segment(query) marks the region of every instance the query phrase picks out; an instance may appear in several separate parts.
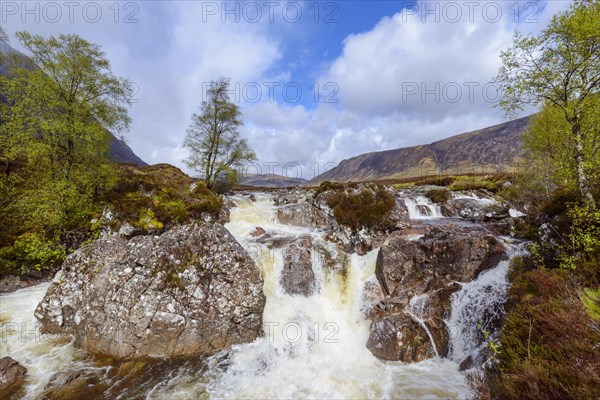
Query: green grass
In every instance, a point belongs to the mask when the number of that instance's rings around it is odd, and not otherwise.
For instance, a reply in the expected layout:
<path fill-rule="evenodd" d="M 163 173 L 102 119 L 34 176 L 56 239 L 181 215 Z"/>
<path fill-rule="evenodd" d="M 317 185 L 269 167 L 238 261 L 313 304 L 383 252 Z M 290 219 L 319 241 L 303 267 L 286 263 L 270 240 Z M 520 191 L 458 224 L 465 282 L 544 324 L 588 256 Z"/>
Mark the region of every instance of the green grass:
<path fill-rule="evenodd" d="M 426 186 L 430 185 L 447 187 L 450 191 L 475 190 L 483 189 L 495 192 L 499 191 L 505 183 L 511 181 L 511 176 L 507 174 L 491 174 L 487 175 L 473 175 L 441 176 L 434 176 L 417 179 L 413 179 L 403 182 L 396 183 L 391 186 L 397 189 L 405 189 L 417 186 Z"/>

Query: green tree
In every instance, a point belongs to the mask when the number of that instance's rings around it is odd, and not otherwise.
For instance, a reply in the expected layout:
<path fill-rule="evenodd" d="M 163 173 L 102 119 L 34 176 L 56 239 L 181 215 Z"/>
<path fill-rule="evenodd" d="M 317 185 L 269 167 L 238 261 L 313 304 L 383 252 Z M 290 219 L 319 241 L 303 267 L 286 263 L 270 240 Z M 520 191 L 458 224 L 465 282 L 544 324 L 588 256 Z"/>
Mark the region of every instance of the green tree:
<path fill-rule="evenodd" d="M 496 78 L 496 82 L 500 84 L 502 91 L 500 106 L 511 115 L 529 105 L 550 107 L 553 113 L 560 113 L 564 128 L 560 133 L 568 136 L 573 145 L 572 162 L 575 168 L 579 190 L 587 203 L 594 207 L 595 203 L 590 176 L 593 171 L 593 165 L 587 157 L 586 142 L 597 126 L 589 121 L 597 117 L 597 97 L 600 90 L 600 0 L 579 0 L 574 2 L 566 12 L 555 15 L 546 29 L 536 36 L 525 36 L 517 32 L 514 38 L 512 47 L 501 54 L 503 64 Z"/>
<path fill-rule="evenodd" d="M 200 113 L 192 115 L 192 122 L 187 131 L 184 146 L 190 151 L 190 155 L 185 161 L 188 166 L 201 174 L 208 188 L 214 190 L 219 180 L 231 175 L 232 170 L 243 165 L 248 162 L 256 159 L 256 155 L 249 146 L 246 140 L 240 137 L 238 129 L 242 124 L 239 106 L 231 102 L 228 94 L 229 80 L 222 77 L 216 81 L 212 81 L 206 92 L 206 100 L 202 102 Z"/>
<path fill-rule="evenodd" d="M 523 165 L 531 178 L 536 180 L 545 188 L 544 193 L 548 194 L 557 188 L 567 188 L 571 190 L 579 190 L 578 170 L 575 156 L 577 149 L 576 142 L 570 133 L 571 128 L 561 109 L 551 105 L 545 105 L 537 115 L 533 116 L 523 138 L 523 143 L 527 156 Z M 582 121 L 583 158 L 586 162 L 586 171 L 591 182 L 600 182 L 600 119 L 591 112 L 586 112 Z M 589 103 L 600 109 L 600 98 L 596 97 L 595 101 Z"/>
<path fill-rule="evenodd" d="M 48 242 L 43 248 L 52 249 L 52 255 L 61 254 L 56 245 L 87 227 L 98 195 L 113 184 L 116 176 L 109 155 L 109 129 L 121 132 L 127 130 L 130 122 L 127 110 L 133 92 L 131 82 L 113 75 L 109 62 L 99 45 L 90 43 L 76 35 L 62 35 L 48 39 L 20 31 L 16 36 L 29 53 L 33 67 L 24 68 L 22 63 L 12 64 L 8 76 L 0 76 L 0 89 L 3 99 L 0 103 L 0 158 L 5 164 L 4 176 L 0 181 L 0 217 L 3 227 L 0 237 L 0 263 L 12 257 L 27 261 L 32 258 L 21 253 L 36 246 L 23 244 Z M 37 254 L 38 259 L 51 260 L 57 257 L 47 257 Z"/>
<path fill-rule="evenodd" d="M 9 37 L 4 28 L 0 26 L 0 42 L 2 42 L 8 44 L 9 44 Z"/>

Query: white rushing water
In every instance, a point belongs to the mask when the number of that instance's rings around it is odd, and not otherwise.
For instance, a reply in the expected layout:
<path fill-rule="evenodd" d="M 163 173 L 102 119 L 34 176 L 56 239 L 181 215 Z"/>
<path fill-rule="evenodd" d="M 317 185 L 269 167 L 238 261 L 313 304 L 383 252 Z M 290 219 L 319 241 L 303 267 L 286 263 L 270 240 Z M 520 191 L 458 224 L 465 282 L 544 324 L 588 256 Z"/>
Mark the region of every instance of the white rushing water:
<path fill-rule="evenodd" d="M 377 251 L 373 251 L 364 256 L 352 255 L 347 266 L 347 274 L 328 272 L 317 264 L 315 271 L 318 281 L 319 292 L 307 298 L 283 294 L 278 282 L 282 266 L 281 255 L 277 252 L 271 252 L 265 247 L 259 247 L 255 254 L 265 280 L 266 307 L 264 312 L 265 336 L 252 343 L 234 347 L 232 351 L 220 354 L 212 358 L 208 373 L 210 380 L 206 390 L 213 398 L 463 398 L 468 396 L 463 375 L 458 372 L 457 365 L 449 360 L 437 358 L 418 363 L 384 362 L 374 357 L 366 347 L 370 323 L 361 311 L 363 286 L 374 274 Z M 257 203 L 238 199 L 238 207 L 232 210 L 231 221 L 227 227 L 245 247 L 249 247 L 249 233 L 259 226 L 270 232 L 295 236 L 302 230 L 317 240 L 322 240 L 319 233 L 313 230 L 282 225 L 275 222 L 275 210 L 268 196 L 257 196 Z"/>
<path fill-rule="evenodd" d="M 403 199 L 408 211 L 410 219 L 416 220 L 423 219 L 429 219 L 444 218 L 439 205 L 434 203 L 428 198 L 426 196 L 419 195 L 415 196 L 409 196 L 403 197 Z"/>
<path fill-rule="evenodd" d="M 497 339 L 497 332 L 493 332 L 493 324 L 498 322 L 504 313 L 503 306 L 505 302 L 509 285 L 507 274 L 511 258 L 524 254 L 523 245 L 510 238 L 502 238 L 509 255 L 509 259 L 499 263 L 496 267 L 483 272 L 473 281 L 461 284 L 461 289 L 452 295 L 451 312 L 449 317 L 445 322 L 448 328 L 450 336 L 450 347 L 448 357 L 456 362 L 460 362 L 469 356 L 474 360 L 474 365 L 478 365 L 483 360 L 479 359 L 481 350 L 491 341 Z M 490 336 L 481 343 L 484 330 Z"/>
<path fill-rule="evenodd" d="M 252 241 L 250 233 L 260 226 L 273 236 L 288 237 L 310 235 L 316 244 L 328 246 L 319 230 L 279 224 L 276 220 L 276 208 L 268 195 L 257 194 L 255 203 L 240 195 L 234 199 L 238 206 L 231 210 L 231 222 L 225 225 L 256 261 L 264 279 L 265 308 L 263 316 L 264 335 L 252 343 L 239 345 L 210 357 L 205 368 L 172 368 L 143 391 L 145 399 L 248 398 L 410 398 L 444 399 L 469 397 L 464 375 L 458 371 L 458 362 L 438 357 L 417 363 L 388 362 L 379 360 L 366 348 L 370 323 L 364 314 L 363 291 L 366 283 L 373 283 L 377 249 L 363 256 L 350 255 L 345 266 L 332 269 L 324 268 L 318 257 L 313 257 L 313 269 L 317 279 L 317 292 L 309 298 L 284 294 L 279 283 L 283 262 L 282 252 Z M 66 340 L 48 340 L 38 343 L 31 335 L 29 340 L 21 340 L 18 334 L 7 335 L 0 348 L 2 356 L 10 355 L 28 368 L 27 398 L 39 398 L 45 384 L 54 372 L 67 369 L 98 368 L 83 352 L 77 350 Z M 26 289 L 0 297 L 0 321 L 35 324 L 33 313 L 48 284 Z M 420 318 L 427 299 L 416 297 L 409 308 L 414 318 Z M 107 398 L 139 398 L 139 390 L 132 395 L 131 388 Z"/>
<path fill-rule="evenodd" d="M 13 293 L 0 296 L 0 357 L 9 356 L 17 360 L 29 370 L 25 384 L 25 398 L 38 398 L 49 378 L 57 371 L 70 368 L 79 369 L 95 368 L 91 364 L 88 356 L 83 352 L 74 348 L 70 341 L 53 335 L 41 335 L 39 331 L 39 324 L 34 316 L 35 308 L 44 295 L 49 285 L 47 282 L 33 287 L 19 290 Z"/>

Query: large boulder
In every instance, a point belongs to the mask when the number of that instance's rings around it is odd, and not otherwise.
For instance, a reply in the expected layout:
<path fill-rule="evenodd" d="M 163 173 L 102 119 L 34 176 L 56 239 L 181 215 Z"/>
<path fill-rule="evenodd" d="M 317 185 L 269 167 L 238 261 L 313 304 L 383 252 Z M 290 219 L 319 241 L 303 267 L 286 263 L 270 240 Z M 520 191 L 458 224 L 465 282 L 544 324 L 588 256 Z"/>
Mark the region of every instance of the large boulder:
<path fill-rule="evenodd" d="M 20 385 L 22 384 L 27 373 L 27 369 L 11 357 L 8 356 L 0 358 L 0 393 L 2 393 L 2 397 L 12 395 L 18 390 Z"/>
<path fill-rule="evenodd" d="M 175 226 L 160 236 L 138 236 L 128 240 L 115 236 L 100 240 L 77 251 L 68 257 L 35 312 L 44 332 L 69 334 L 75 338 L 75 344 L 93 353 L 105 354 L 117 358 L 189 356 L 214 352 L 234 344 L 252 341 L 262 333 L 262 316 L 265 300 L 262 290 L 263 282 L 260 272 L 252 259 L 223 226 L 209 222 Z"/>
<path fill-rule="evenodd" d="M 508 259 L 504 246 L 493 236 L 482 231 L 474 232 L 450 225 L 443 228 L 434 227 L 419 240 L 408 240 L 401 231 L 392 233 L 379 252 L 376 265 L 376 275 L 386 298 L 374 306 L 370 313 L 373 320 L 368 346 L 375 355 L 383 359 L 409 361 L 418 361 L 432 356 L 437 351 L 439 355 L 446 356 L 448 349 L 448 335 L 444 320 L 450 311 L 452 293 L 460 289 L 458 282 L 468 282 L 474 279 L 483 271 L 497 266 L 500 261 Z"/>
<path fill-rule="evenodd" d="M 316 280 L 314 272 L 312 268 L 312 241 L 310 237 L 301 237 L 286 246 L 283 250 L 283 260 L 284 262 L 280 282 L 281 286 L 286 294 L 299 295 L 307 297 L 313 294 L 316 288 Z"/>
<path fill-rule="evenodd" d="M 283 224 L 310 227 L 316 227 L 326 229 L 331 229 L 331 219 L 321 210 L 309 203 L 301 202 L 300 203 L 290 204 L 282 206 L 277 209 L 277 218 L 279 222 Z"/>

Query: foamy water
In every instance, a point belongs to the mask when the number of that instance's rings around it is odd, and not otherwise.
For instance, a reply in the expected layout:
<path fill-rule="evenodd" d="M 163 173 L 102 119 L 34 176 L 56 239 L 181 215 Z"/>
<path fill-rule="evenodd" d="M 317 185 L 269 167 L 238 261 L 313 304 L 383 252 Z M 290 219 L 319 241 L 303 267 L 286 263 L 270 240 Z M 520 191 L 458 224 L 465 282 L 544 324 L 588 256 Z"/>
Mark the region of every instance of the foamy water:
<path fill-rule="evenodd" d="M 413 398 L 441 399 L 469 397 L 464 375 L 460 373 L 456 362 L 438 357 L 417 363 L 387 362 L 376 359 L 366 347 L 370 323 L 363 313 L 363 290 L 366 282 L 373 280 L 377 249 L 363 256 L 353 254 L 347 258 L 346 264 L 330 269 L 323 266 L 320 257 L 313 257 L 313 270 L 317 279 L 317 292 L 308 298 L 284 294 L 279 282 L 283 264 L 282 252 L 254 242 L 250 235 L 258 225 L 275 236 L 286 237 L 310 236 L 315 244 L 326 246 L 322 232 L 310 228 L 281 225 L 276 220 L 276 209 L 268 195 L 258 195 L 255 203 L 241 196 L 234 199 L 238 206 L 231 211 L 231 223 L 225 225 L 256 261 L 263 275 L 266 304 L 263 316 L 264 335 L 252 343 L 239 345 L 210 357 L 203 368 L 174 366 L 165 371 L 143 390 L 145 399 L 250 398 Z M 67 341 L 51 337 L 42 342 L 31 336 L 21 340 L 18 334 L 6 336 L 0 347 L 3 356 L 10 355 L 29 369 L 26 398 L 39 398 L 43 388 L 54 372 L 65 369 L 98 368 L 88 356 Z M 36 324 L 32 313 L 49 285 L 45 284 L 0 297 L 0 316 L 3 321 Z M 140 388 L 125 388 L 104 398 L 140 398 Z M 413 312 L 418 317 L 420 303 L 415 301 Z"/>

